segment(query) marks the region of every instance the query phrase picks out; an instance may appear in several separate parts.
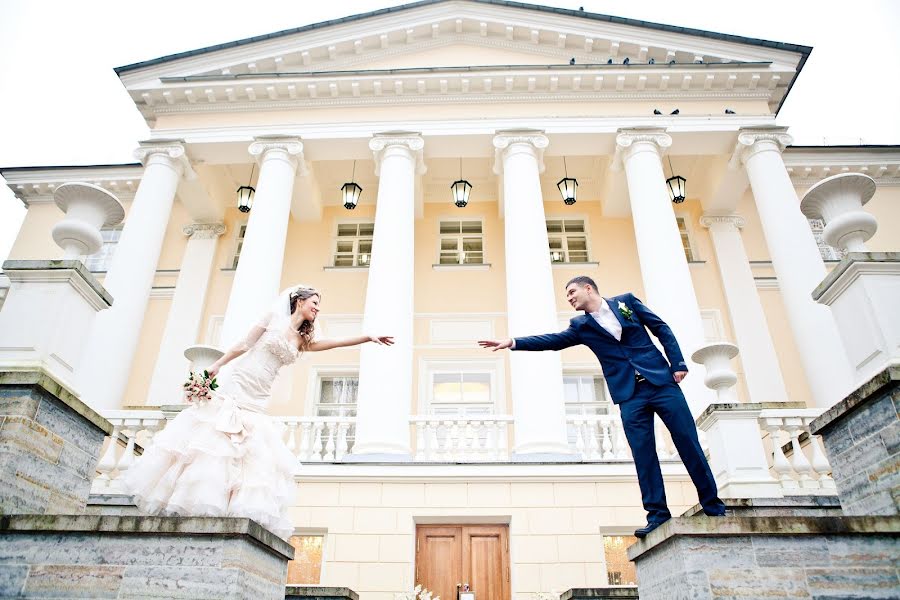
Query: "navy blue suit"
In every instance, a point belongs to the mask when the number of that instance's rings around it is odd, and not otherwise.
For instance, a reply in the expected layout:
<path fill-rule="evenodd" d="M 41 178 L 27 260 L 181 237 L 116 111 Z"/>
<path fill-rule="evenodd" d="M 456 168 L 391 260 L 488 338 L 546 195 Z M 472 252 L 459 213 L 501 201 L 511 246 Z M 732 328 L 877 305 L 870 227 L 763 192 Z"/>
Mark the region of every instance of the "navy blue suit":
<path fill-rule="evenodd" d="M 708 515 L 724 513 L 724 505 L 717 496 L 716 484 L 698 440 L 695 423 L 679 386 L 674 380 L 673 373 L 688 370 L 677 341 L 669 326 L 631 293 L 605 299 L 622 326 L 621 340 L 617 340 L 590 315 L 586 314 L 571 319 L 569 328 L 559 333 L 515 338 L 514 351 L 559 350 L 581 344 L 588 346 L 600 362 L 613 402 L 619 406 L 625 434 L 632 450 L 645 508 L 650 522 L 662 522 L 671 516 L 667 507 L 662 476 L 656 450 L 653 415 L 657 413 L 670 432 L 675 446 L 697 489 L 700 501 Z M 653 343 L 648 333 L 648 328 L 661 343 L 665 351 L 666 358 Z M 636 371 L 646 380 L 637 382 Z M 627 310 L 620 308 L 621 302 Z"/>

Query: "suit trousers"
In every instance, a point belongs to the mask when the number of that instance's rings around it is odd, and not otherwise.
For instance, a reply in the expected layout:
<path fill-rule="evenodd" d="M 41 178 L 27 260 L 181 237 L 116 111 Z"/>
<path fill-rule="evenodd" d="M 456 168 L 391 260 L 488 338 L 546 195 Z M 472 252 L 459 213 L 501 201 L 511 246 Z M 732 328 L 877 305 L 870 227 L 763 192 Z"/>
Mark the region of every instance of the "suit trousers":
<path fill-rule="evenodd" d="M 619 405 L 625 435 L 632 450 L 644 507 L 648 514 L 648 522 L 660 522 L 672 517 L 667 506 L 663 479 L 656 450 L 654 414 L 658 415 L 669 431 L 675 446 L 697 490 L 700 502 L 707 514 L 724 514 L 725 506 L 717 495 L 717 486 L 699 442 L 695 423 L 680 387 L 674 381 L 658 386 L 644 380 L 636 383 L 634 395 Z"/>

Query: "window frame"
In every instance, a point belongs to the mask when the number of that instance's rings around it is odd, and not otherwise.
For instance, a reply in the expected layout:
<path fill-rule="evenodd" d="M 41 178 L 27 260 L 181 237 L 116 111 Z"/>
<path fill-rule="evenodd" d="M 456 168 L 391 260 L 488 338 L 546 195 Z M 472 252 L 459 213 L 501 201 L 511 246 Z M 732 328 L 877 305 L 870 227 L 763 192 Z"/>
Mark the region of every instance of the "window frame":
<path fill-rule="evenodd" d="M 331 248 L 327 269 L 368 269 L 371 263 L 371 250 L 369 253 L 369 261 L 363 264 L 359 264 L 359 241 L 366 239 L 370 239 L 374 244 L 374 238 L 375 218 L 360 218 L 356 219 L 348 218 L 341 218 L 335 220 L 331 238 Z M 335 265 L 336 259 L 338 254 L 337 247 L 338 242 L 344 240 L 353 239 L 353 265 Z M 342 225 L 357 225 L 357 234 L 354 236 L 339 236 L 339 230 Z M 372 225 L 373 231 L 372 236 L 359 236 L 359 225 Z M 345 255 L 348 253 L 340 253 Z"/>
<path fill-rule="evenodd" d="M 442 216 L 437 219 L 437 249 L 435 267 L 480 267 L 488 265 L 487 255 L 485 243 L 484 221 L 483 217 L 469 218 L 464 219 L 454 216 Z M 481 250 L 482 260 L 478 263 L 467 263 L 463 262 L 449 263 L 441 263 L 442 247 L 443 239 L 452 237 L 458 239 L 458 247 L 457 251 L 458 255 L 463 253 L 462 246 L 464 237 L 474 237 L 477 236 L 481 239 Z M 460 223 L 460 233 L 456 234 L 445 234 L 441 233 L 441 224 L 451 222 Z M 480 226 L 480 232 L 477 234 L 466 234 L 462 232 L 462 222 L 478 222 Z"/>
<path fill-rule="evenodd" d="M 246 229 L 248 225 L 248 219 L 238 219 L 235 223 L 231 241 L 231 250 L 229 254 L 230 259 L 227 265 L 224 269 L 232 271 L 236 270 L 239 263 L 239 258 L 242 250 L 242 246 L 246 233 Z"/>
<path fill-rule="evenodd" d="M 808 222 L 819 252 L 823 262 L 828 262 L 839 261 L 844 257 L 845 252 L 839 248 L 832 247 L 824 241 L 823 234 L 825 227 L 825 223 L 823 219 L 806 218 Z"/>
<path fill-rule="evenodd" d="M 419 390 L 417 406 L 417 415 L 432 417 L 431 409 L 433 404 L 434 388 L 434 375 L 439 374 L 474 373 L 484 373 L 489 375 L 490 381 L 489 386 L 491 397 L 491 410 L 490 415 L 501 415 L 506 414 L 506 407 L 500 404 L 504 397 L 504 388 L 505 374 L 502 359 L 467 360 L 463 359 L 433 359 L 421 358 L 419 364 Z"/>
<path fill-rule="evenodd" d="M 699 263 L 704 262 L 699 256 L 695 239 L 695 235 L 689 213 L 682 211 L 675 211 L 676 226 L 678 227 L 679 238 L 682 240 L 682 247 L 685 252 L 685 257 L 688 263 Z M 682 229 L 678 222 L 680 218 L 684 224 L 684 234 L 687 238 L 688 247 L 684 249 L 684 242 L 682 236 Z M 687 252 L 689 251 L 691 255 L 688 259 Z"/>
<path fill-rule="evenodd" d="M 552 258 L 552 251 L 549 246 L 549 238 L 552 236 L 563 236 L 564 253 L 569 257 L 568 240 L 568 236 L 578 236 L 579 232 L 572 232 L 570 235 L 565 232 L 555 233 L 546 232 L 548 239 L 548 256 L 551 261 L 551 265 L 585 265 L 594 264 L 592 258 L 594 255 L 591 240 L 590 224 L 588 216 L 584 214 L 575 214 L 571 215 L 545 215 L 545 230 L 549 221 L 559 221 L 564 223 L 566 221 L 581 221 L 583 225 L 583 232 L 579 235 L 583 235 L 585 239 L 585 244 L 586 260 L 574 262 L 569 260 L 563 261 L 554 261 Z"/>
<path fill-rule="evenodd" d="M 124 226 L 124 222 L 118 225 L 111 227 L 101 227 L 100 232 L 103 237 L 104 232 L 117 231 L 118 233 L 115 240 L 107 241 L 104 236 L 101 251 L 113 246 L 112 252 L 102 256 L 103 264 L 92 266 L 91 262 L 95 260 L 100 260 L 100 252 L 90 255 L 83 256 L 82 261 L 90 273 L 107 273 L 116 250 L 120 242 L 122 233 Z"/>
<path fill-rule="evenodd" d="M 563 365 L 563 380 L 568 377 L 599 377 L 602 381 L 602 388 L 605 400 L 607 410 L 605 415 L 609 416 L 613 416 L 617 414 L 617 410 L 612 400 L 609 390 L 607 381 L 602 371 L 598 371 L 597 366 L 579 365 Z M 567 410 L 568 405 L 575 404 L 566 401 L 565 395 L 563 396 L 564 410 L 567 433 L 567 441 L 571 446 L 575 443 L 569 439 L 569 426 L 568 422 L 570 416 Z M 596 402 L 584 404 L 602 404 L 602 402 Z M 590 415 L 581 415 L 584 416 L 592 416 Z"/>

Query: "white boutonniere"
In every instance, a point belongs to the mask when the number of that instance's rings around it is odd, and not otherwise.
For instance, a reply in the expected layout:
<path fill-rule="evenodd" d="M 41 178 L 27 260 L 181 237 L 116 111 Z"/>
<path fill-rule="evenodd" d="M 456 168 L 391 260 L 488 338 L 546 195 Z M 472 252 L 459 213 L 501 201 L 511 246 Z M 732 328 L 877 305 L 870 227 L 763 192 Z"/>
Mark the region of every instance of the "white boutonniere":
<path fill-rule="evenodd" d="M 631 322 L 633 316 L 633 312 L 623 301 L 619 301 L 617 306 L 618 310 L 623 317 Z"/>

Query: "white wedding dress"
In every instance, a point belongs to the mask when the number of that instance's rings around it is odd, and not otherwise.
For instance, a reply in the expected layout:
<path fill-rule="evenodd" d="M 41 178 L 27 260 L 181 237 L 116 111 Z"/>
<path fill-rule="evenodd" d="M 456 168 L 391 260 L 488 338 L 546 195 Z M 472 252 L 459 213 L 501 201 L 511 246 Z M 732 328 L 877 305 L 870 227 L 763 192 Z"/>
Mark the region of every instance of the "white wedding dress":
<path fill-rule="evenodd" d="M 218 376 L 219 387 L 209 402 L 188 406 L 155 437 L 153 444 L 126 473 L 124 483 L 139 508 L 146 513 L 156 515 L 249 517 L 286 540 L 294 529 L 287 516 L 287 508 L 292 500 L 295 486 L 292 474 L 297 461 L 282 441 L 281 433 L 265 412 L 270 399 L 271 387 L 280 368 L 296 361 L 300 353 L 287 337 L 285 328 L 267 328 L 242 356 L 223 367 Z"/>

